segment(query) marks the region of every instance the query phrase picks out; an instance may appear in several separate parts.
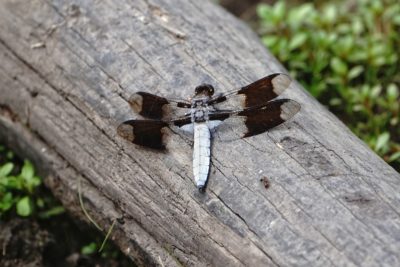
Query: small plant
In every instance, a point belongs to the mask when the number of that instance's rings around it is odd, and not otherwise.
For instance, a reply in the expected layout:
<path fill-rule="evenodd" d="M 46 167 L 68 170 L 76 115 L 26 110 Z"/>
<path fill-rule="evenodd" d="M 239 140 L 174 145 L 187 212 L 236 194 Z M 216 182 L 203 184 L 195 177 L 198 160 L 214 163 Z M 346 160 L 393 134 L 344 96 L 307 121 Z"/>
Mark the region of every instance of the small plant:
<path fill-rule="evenodd" d="M 400 41 L 400 4 L 397 0 L 358 0 L 356 1 L 344 1 L 339 4 L 328 3 L 317 7 L 311 3 L 306 3 L 296 7 L 287 7 L 284 1 L 278 1 L 272 6 L 262 4 L 258 6 L 257 12 L 260 19 L 259 31 L 262 36 L 262 41 L 270 50 L 313 95 L 326 105 L 378 154 L 400 172 L 400 106 L 399 102 L 400 72 L 399 53 Z"/>
<path fill-rule="evenodd" d="M 35 175 L 35 171 L 31 161 L 25 160 L 21 166 L 17 166 L 17 160 L 15 160 L 12 152 L 6 151 L 4 147 L 0 145 L 0 153 L 5 156 L 3 161 L 6 161 L 0 167 L 0 217 L 2 217 L 5 213 L 9 211 L 14 207 L 17 214 L 24 217 L 32 215 L 35 211 L 40 210 L 39 217 L 46 218 L 63 212 L 63 208 L 61 206 L 47 205 L 55 201 L 40 196 L 37 192 L 41 183 L 41 179 Z"/>
<path fill-rule="evenodd" d="M 86 245 L 84 245 L 81 249 L 81 254 L 86 255 L 96 255 L 96 254 L 103 258 L 106 258 L 115 259 L 121 256 L 121 252 L 115 248 L 115 246 L 110 243 L 105 244 L 103 248 L 101 249 L 100 245 L 102 240 L 100 238 L 96 238 L 96 241 L 93 241 Z"/>
<path fill-rule="evenodd" d="M 122 253 L 117 247 L 110 242 L 106 242 L 113 229 L 115 221 L 112 224 L 105 238 L 96 231 L 89 231 L 81 232 L 66 215 L 57 217 L 53 217 L 64 212 L 64 209 L 47 190 L 43 187 L 41 179 L 35 174 L 35 170 L 31 162 L 27 160 L 22 162 L 13 155 L 15 154 L 7 150 L 4 146 L 0 145 L 0 220 L 11 221 L 17 216 L 28 217 L 26 221 L 30 223 L 43 222 L 40 226 L 41 231 L 47 233 L 46 235 L 50 236 L 52 241 L 43 245 L 47 252 L 40 251 L 36 253 L 47 255 L 46 259 L 51 266 L 65 265 L 65 259 L 56 257 L 53 255 L 66 255 L 75 254 L 80 250 L 79 258 L 87 265 L 93 266 L 97 265 L 112 266 L 132 266 L 132 263 Z M 19 242 L 10 242 L 5 244 L 3 250 L 7 247 L 7 251 L 14 249 L 18 250 L 21 245 Z M 15 233 L 18 241 L 21 235 L 25 237 L 26 233 Z M 67 236 L 75 241 L 73 242 L 64 242 Z M 57 248 L 48 245 L 56 242 Z M 25 255 L 31 259 L 31 253 Z M 36 218 L 49 220 L 38 220 Z"/>

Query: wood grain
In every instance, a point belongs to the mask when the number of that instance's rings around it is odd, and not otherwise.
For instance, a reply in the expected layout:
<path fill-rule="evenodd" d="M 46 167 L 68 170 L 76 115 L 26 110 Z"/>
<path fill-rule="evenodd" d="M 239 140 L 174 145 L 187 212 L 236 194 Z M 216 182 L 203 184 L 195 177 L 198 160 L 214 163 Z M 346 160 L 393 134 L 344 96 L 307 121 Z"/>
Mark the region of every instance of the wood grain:
<path fill-rule="evenodd" d="M 105 229 L 118 218 L 112 238 L 137 264 L 148 266 L 391 266 L 400 266 L 400 176 L 348 130 L 343 124 L 294 82 L 284 95 L 302 104 L 302 110 L 291 121 L 265 134 L 234 142 L 213 144 L 211 173 L 205 194 L 197 193 L 192 176 L 190 144 L 178 134 L 172 135 L 168 153 L 158 153 L 131 145 L 117 136 L 115 127 L 122 121 L 134 118 L 127 101 L 132 92 L 143 91 L 170 97 L 189 97 L 198 84 L 212 83 L 218 92 L 224 92 L 247 84 L 271 73 L 285 71 L 260 43 L 256 35 L 223 9 L 208 1 L 151 0 L 91 1 L 31 0 L 1 0 L 0 6 L 0 136 L 22 155 L 31 158 L 39 167 L 47 184 L 73 215 L 85 219 L 77 200 L 77 185 L 81 178 L 85 204 L 96 221 Z M 266 190 L 261 180 L 267 176 L 271 186 Z"/>

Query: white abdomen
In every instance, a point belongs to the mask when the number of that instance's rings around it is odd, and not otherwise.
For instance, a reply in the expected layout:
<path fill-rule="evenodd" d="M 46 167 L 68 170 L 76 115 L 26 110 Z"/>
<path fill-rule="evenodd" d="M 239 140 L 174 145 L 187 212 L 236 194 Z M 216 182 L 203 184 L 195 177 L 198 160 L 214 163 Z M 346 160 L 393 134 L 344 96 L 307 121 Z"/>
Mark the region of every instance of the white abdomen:
<path fill-rule="evenodd" d="M 193 160 L 193 169 L 196 186 L 200 189 L 204 187 L 208 177 L 209 172 L 210 160 L 210 131 L 205 121 L 200 123 L 194 123 L 194 137 Z"/>

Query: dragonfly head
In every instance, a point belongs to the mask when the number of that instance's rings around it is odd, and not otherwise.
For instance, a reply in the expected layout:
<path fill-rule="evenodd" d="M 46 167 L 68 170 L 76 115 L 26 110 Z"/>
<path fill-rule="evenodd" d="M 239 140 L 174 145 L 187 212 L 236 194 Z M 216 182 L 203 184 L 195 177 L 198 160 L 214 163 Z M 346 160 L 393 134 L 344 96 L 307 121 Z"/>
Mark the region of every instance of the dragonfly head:
<path fill-rule="evenodd" d="M 211 97 L 214 93 L 214 89 L 212 85 L 208 84 L 204 84 L 197 86 L 195 89 L 195 95 L 198 96 L 207 96 Z"/>

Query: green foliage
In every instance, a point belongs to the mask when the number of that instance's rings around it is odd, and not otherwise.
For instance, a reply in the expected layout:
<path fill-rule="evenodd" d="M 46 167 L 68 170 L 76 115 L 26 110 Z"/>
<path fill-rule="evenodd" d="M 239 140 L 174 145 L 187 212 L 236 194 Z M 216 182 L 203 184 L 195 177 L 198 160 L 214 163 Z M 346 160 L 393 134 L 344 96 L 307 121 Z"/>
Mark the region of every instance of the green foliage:
<path fill-rule="evenodd" d="M 81 253 L 85 255 L 89 255 L 93 254 L 97 252 L 98 248 L 97 244 L 94 242 L 92 242 L 86 245 L 81 248 Z"/>
<path fill-rule="evenodd" d="M 259 5 L 257 10 L 260 20 L 260 31 L 263 42 L 278 59 L 290 70 L 292 75 L 302 83 L 305 88 L 326 105 L 337 115 L 361 138 L 376 152 L 400 172 L 400 107 L 399 103 L 400 71 L 399 55 L 400 39 L 400 3 L 396 0 L 356 0 L 337 3 L 328 3 L 317 7 L 310 3 L 306 3 L 296 7 L 287 7 L 285 1 L 278 1 L 272 6 L 263 4 Z"/>
<path fill-rule="evenodd" d="M 37 192 L 41 183 L 41 179 L 35 175 L 35 171 L 31 162 L 26 159 L 20 167 L 19 165 L 12 152 L 6 151 L 4 147 L 0 145 L 0 159 L 5 162 L 0 164 L 0 217 L 7 212 L 11 210 L 14 206 L 17 214 L 24 217 L 32 215 L 36 210 L 40 210 L 37 216 L 44 218 L 63 212 L 63 208 L 59 206 L 55 206 L 53 201 L 51 199 L 42 197 Z M 49 211 L 45 209 L 49 207 Z"/>

